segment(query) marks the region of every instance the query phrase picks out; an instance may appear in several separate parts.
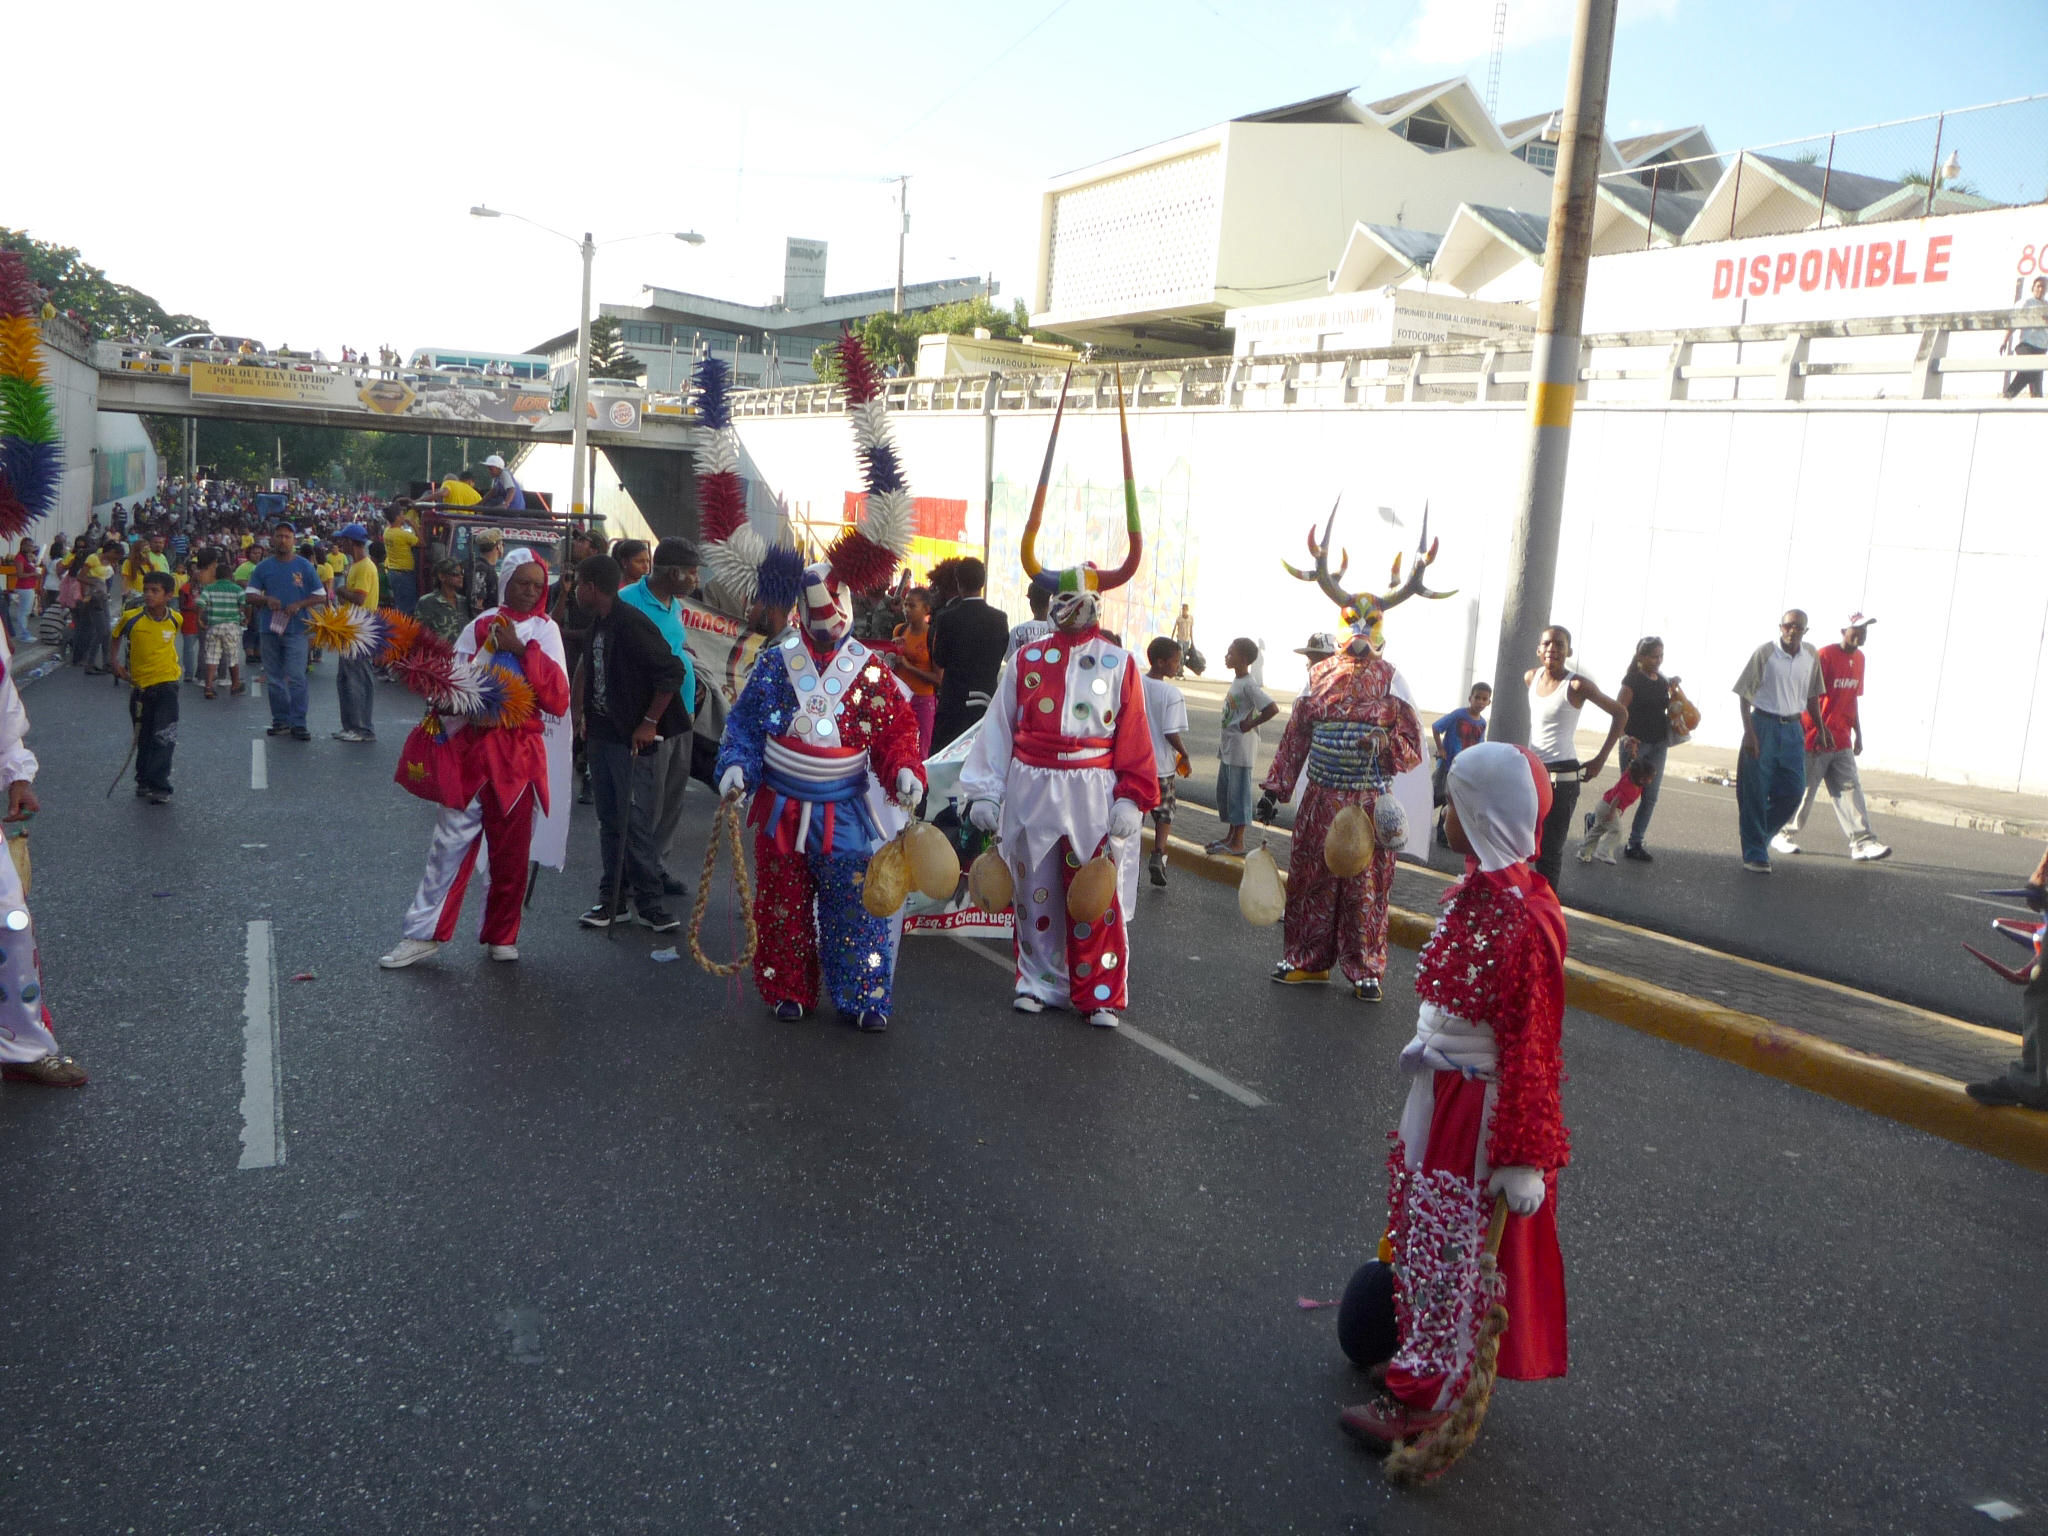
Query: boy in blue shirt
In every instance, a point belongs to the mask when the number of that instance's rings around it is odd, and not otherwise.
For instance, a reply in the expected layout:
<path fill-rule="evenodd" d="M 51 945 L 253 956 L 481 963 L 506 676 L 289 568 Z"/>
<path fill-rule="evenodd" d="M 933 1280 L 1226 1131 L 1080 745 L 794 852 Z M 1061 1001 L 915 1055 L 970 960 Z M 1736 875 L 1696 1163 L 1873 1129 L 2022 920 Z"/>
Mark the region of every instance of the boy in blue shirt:
<path fill-rule="evenodd" d="M 1485 739 L 1487 729 L 1484 715 L 1491 702 L 1492 690 L 1489 684 L 1482 682 L 1473 684 L 1466 707 L 1449 713 L 1433 722 L 1430 728 L 1437 755 L 1437 763 L 1432 775 L 1434 804 L 1437 808 L 1436 839 L 1439 846 L 1448 846 L 1441 812 L 1447 798 L 1447 776 L 1450 766 L 1460 751 Z"/>

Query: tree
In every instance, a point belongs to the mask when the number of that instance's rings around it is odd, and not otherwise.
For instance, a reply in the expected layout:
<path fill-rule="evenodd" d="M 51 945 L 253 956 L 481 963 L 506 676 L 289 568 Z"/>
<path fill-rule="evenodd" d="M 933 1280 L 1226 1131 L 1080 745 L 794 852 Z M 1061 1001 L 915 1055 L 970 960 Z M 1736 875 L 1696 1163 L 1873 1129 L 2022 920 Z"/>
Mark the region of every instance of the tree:
<path fill-rule="evenodd" d="M 895 367 L 900 374 L 914 370 L 919 338 L 927 334 L 966 335 L 985 328 L 993 338 L 1014 339 L 1030 332 L 1028 311 L 1023 300 L 1016 300 L 1008 311 L 998 309 L 985 295 L 900 315 L 884 311 L 866 316 L 856 332 L 877 368 Z M 837 345 L 827 343 L 813 353 L 813 367 L 821 381 L 838 381 Z"/>
<path fill-rule="evenodd" d="M 1952 181 L 1940 176 L 1935 182 L 1936 193 L 1946 191 L 1965 196 L 1979 196 L 1977 186 L 1959 178 Z M 1914 169 L 1898 173 L 1894 179 L 1903 185 L 1925 187 L 1929 184 L 1929 173 L 1924 170 Z"/>
<path fill-rule="evenodd" d="M 594 379 L 637 380 L 645 373 L 645 367 L 626 346 L 616 317 L 601 315 L 590 326 L 590 373 Z"/>
<path fill-rule="evenodd" d="M 76 311 L 96 335 L 146 334 L 154 327 L 166 337 L 211 329 L 200 317 L 167 312 L 152 296 L 110 280 L 105 272 L 83 261 L 78 250 L 40 241 L 21 231 L 0 226 L 0 248 L 21 252 L 33 280 L 51 291 L 51 301 L 59 311 Z"/>

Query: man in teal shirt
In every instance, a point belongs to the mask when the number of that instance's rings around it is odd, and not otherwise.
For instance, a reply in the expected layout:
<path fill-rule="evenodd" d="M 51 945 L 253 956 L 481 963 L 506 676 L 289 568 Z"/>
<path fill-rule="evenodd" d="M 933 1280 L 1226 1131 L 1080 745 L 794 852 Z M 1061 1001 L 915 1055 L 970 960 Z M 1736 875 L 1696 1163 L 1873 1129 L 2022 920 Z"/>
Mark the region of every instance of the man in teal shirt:
<path fill-rule="evenodd" d="M 633 785 L 636 799 L 644 793 L 650 797 L 644 811 L 653 827 L 655 846 L 661 861 L 664 893 L 669 896 L 687 896 L 687 885 L 669 872 L 670 845 L 676 834 L 691 773 L 696 692 L 696 668 L 682 616 L 682 599 L 696 590 L 699 558 L 696 548 L 686 539 L 670 538 L 658 542 L 649 575 L 621 589 L 618 596 L 653 621 L 684 668 L 684 681 L 660 726 L 660 737 L 649 759 L 652 773 L 636 772 Z"/>

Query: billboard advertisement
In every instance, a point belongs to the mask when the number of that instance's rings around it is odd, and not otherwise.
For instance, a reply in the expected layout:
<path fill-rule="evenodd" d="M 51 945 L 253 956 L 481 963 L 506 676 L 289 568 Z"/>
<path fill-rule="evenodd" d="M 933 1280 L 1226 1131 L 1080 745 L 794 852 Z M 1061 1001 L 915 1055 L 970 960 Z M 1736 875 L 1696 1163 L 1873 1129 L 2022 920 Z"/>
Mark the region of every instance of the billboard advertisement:
<path fill-rule="evenodd" d="M 225 363 L 193 362 L 189 377 L 193 398 L 363 414 L 368 417 L 400 417 L 493 425 L 540 426 L 549 414 L 550 398 L 544 386 L 481 380 L 445 383 L 437 380 L 416 385 L 399 378 L 365 376 L 332 369 L 319 371 Z M 606 430 L 638 431 L 638 405 L 631 401 L 617 401 L 627 407 L 628 425 L 616 427 L 605 421 Z M 616 402 L 592 400 L 593 407 L 607 407 Z"/>

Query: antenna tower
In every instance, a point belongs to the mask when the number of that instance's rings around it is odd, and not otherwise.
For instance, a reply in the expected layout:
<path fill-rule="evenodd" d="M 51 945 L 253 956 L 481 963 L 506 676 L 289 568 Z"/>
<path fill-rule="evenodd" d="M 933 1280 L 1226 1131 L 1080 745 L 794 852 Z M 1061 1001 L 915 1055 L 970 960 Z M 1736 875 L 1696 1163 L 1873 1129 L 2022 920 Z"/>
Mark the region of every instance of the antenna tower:
<path fill-rule="evenodd" d="M 1489 62 L 1485 102 L 1489 115 L 1498 120 L 1498 96 L 1504 47 L 1507 12 L 1507 0 L 1497 0 L 1494 17 L 1492 49 Z"/>

